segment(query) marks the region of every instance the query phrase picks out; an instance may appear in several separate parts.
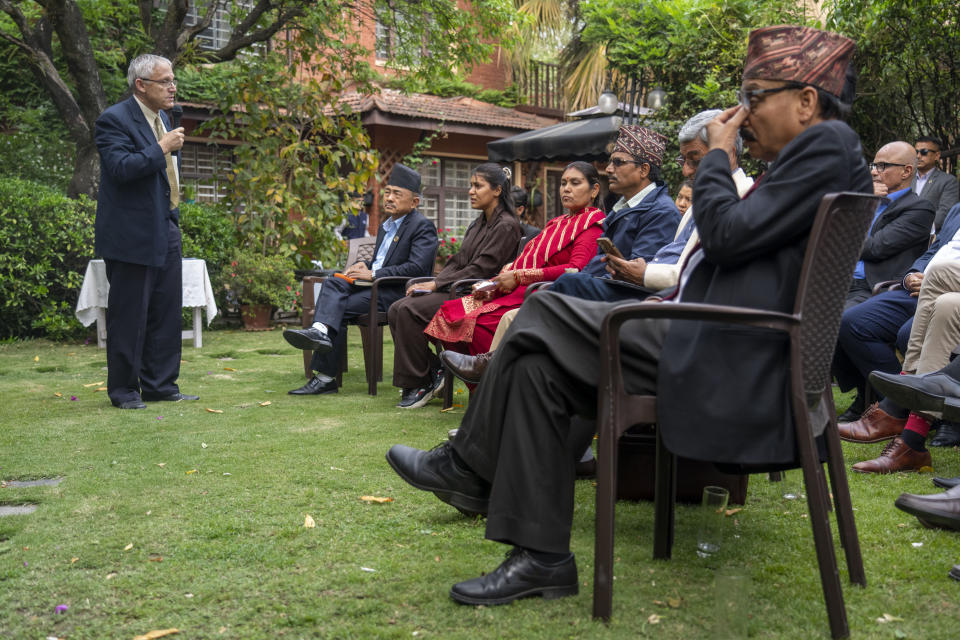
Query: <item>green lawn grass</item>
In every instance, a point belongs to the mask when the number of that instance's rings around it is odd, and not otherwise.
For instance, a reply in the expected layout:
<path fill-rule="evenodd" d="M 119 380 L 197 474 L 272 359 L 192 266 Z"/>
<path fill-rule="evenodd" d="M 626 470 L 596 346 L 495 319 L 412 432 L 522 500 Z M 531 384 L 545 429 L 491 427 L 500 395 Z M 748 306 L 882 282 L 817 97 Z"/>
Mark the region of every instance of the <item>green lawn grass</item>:
<path fill-rule="evenodd" d="M 430 448 L 458 424 L 462 409 L 441 415 L 438 401 L 414 412 L 394 408 L 399 393 L 389 384 L 392 346 L 387 338 L 387 378 L 376 397 L 368 397 L 355 332 L 344 387 L 338 396 L 290 397 L 285 392 L 303 383 L 302 358 L 275 332 L 208 331 L 202 350 L 184 346 L 181 388 L 202 398 L 196 403 L 151 403 L 146 411 L 117 411 L 94 383 L 106 381 L 105 353 L 95 346 L 34 341 L 0 345 L 0 479 L 64 477 L 59 487 L 0 488 L 0 504 L 38 504 L 35 514 L 0 518 L 0 638 L 131 638 L 155 629 L 179 628 L 178 638 L 718 638 L 714 570 L 694 555 L 694 511 L 679 506 L 674 559 L 652 562 L 652 504 L 619 503 L 614 618 L 608 625 L 591 620 L 594 490 L 590 481 L 578 481 L 572 544 L 580 568 L 581 594 L 557 601 L 526 600 L 502 607 L 463 607 L 449 600 L 449 585 L 495 568 L 506 547 L 483 540 L 483 521 L 467 519 L 429 494 L 410 488 L 393 473 L 382 456 L 394 442 Z M 841 563 L 852 636 L 858 638 L 958 638 L 960 586 L 945 575 L 960 558 L 960 535 L 926 528 L 892 506 L 899 492 L 934 493 L 929 474 L 876 477 L 850 474 L 868 581 L 866 590 L 849 586 Z M 778 484 L 753 476 L 745 509 L 730 517 L 726 543 L 716 564 L 744 572 L 749 579 L 745 613 L 751 638 L 827 638 L 829 634 L 804 501 L 784 501 Z M 960 475 L 958 451 L 933 450 L 937 474 Z M 846 445 L 848 463 L 876 456 L 882 445 Z M 364 495 L 391 497 L 395 502 L 370 505 L 359 500 Z M 306 514 L 317 524 L 305 529 Z M 880 624 L 885 613 L 898 619 Z"/>

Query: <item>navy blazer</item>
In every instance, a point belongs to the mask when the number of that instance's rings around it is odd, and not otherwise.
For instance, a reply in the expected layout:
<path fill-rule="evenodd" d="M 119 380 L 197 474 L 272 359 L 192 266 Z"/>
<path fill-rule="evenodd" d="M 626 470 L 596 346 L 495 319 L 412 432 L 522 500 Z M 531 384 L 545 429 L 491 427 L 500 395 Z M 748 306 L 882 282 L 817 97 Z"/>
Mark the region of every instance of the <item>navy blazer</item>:
<path fill-rule="evenodd" d="M 376 278 L 394 276 L 418 277 L 432 274 L 438 243 L 436 226 L 416 209 L 406 215 L 395 235 L 382 266 L 375 274 Z M 365 262 L 367 269 L 371 268 L 384 237 L 383 224 L 378 229 L 377 239 L 372 259 Z"/>
<path fill-rule="evenodd" d="M 901 279 L 911 264 L 927 249 L 935 215 L 934 206 L 927 200 L 919 196 L 914 191 L 908 191 L 888 206 L 880 215 L 872 226 L 861 253 L 866 281 L 872 287 L 880 282 Z"/>
<path fill-rule="evenodd" d="M 629 260 L 641 258 L 649 262 L 660 248 L 673 241 L 681 216 L 669 194 L 667 187 L 660 183 L 634 207 L 625 207 L 615 212 L 609 212 L 603 222 L 603 235 L 610 238 L 619 251 Z M 582 272 L 598 277 L 610 277 L 600 259 L 605 254 L 598 252 Z"/>
<path fill-rule="evenodd" d="M 168 248 L 169 218 L 177 219 L 178 211 L 170 211 L 170 187 L 166 172 L 165 157 L 153 131 L 135 98 L 131 97 L 105 110 L 96 121 L 94 139 L 101 159 L 101 175 L 95 223 L 95 253 L 102 258 L 157 267 L 164 264 Z M 165 113 L 159 114 L 168 130 L 170 125 Z"/>
<path fill-rule="evenodd" d="M 926 252 L 915 261 L 907 273 L 920 272 L 924 272 L 929 262 L 944 244 L 951 241 L 960 229 L 960 204 L 956 204 L 951 208 L 947 214 L 943 224 L 934 242 L 932 242 Z"/>

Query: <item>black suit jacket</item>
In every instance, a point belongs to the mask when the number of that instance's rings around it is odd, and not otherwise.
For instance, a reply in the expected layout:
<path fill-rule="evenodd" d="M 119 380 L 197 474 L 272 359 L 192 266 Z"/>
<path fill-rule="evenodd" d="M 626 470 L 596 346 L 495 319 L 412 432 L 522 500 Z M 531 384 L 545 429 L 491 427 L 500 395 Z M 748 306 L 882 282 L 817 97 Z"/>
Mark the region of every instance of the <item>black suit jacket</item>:
<path fill-rule="evenodd" d="M 787 144 L 752 191 L 741 201 L 731 177 L 728 155 L 718 149 L 706 154 L 699 167 L 694 188 L 694 217 L 703 250 L 703 260 L 694 267 L 682 291 L 682 300 L 792 312 L 807 239 L 822 197 L 829 192 L 850 191 L 872 193 L 872 184 L 857 135 L 844 123 L 833 120 L 813 125 Z M 658 415 L 665 444 L 672 452 L 695 459 L 748 464 L 795 462 L 797 445 L 791 421 L 787 365 L 788 343 L 784 334 L 768 330 L 713 323 L 674 320 L 664 341 L 658 372 Z"/>
<path fill-rule="evenodd" d="M 394 237 L 383 264 L 375 273 L 375 277 L 398 276 L 414 277 L 432 275 L 438 240 L 436 226 L 416 209 L 405 216 Z M 381 223 L 377 236 L 373 259 L 366 261 L 367 268 L 372 268 L 373 261 L 378 253 L 384 237 L 383 225 Z"/>
<path fill-rule="evenodd" d="M 936 210 L 935 225 L 938 234 L 946 218 L 948 212 L 953 205 L 960 201 L 960 186 L 955 176 L 946 173 L 935 167 L 931 171 L 923 190 L 921 197 L 933 203 Z M 916 176 L 912 179 L 911 188 L 916 191 Z"/>
<path fill-rule="evenodd" d="M 151 266 L 163 266 L 168 247 L 169 218 L 176 217 L 176 210 L 170 211 L 170 187 L 166 172 L 166 160 L 152 128 L 133 96 L 106 109 L 97 120 L 95 126 L 95 141 L 101 160 L 101 175 L 95 223 L 95 253 L 103 258 Z M 164 112 L 159 114 L 168 130 L 170 125 Z"/>
<path fill-rule="evenodd" d="M 861 258 L 864 262 L 865 278 L 871 288 L 878 283 L 889 280 L 900 280 L 913 263 L 928 247 L 935 214 L 934 206 L 927 200 L 919 196 L 914 191 L 910 191 L 900 197 L 887 207 L 872 226 L 861 253 Z"/>

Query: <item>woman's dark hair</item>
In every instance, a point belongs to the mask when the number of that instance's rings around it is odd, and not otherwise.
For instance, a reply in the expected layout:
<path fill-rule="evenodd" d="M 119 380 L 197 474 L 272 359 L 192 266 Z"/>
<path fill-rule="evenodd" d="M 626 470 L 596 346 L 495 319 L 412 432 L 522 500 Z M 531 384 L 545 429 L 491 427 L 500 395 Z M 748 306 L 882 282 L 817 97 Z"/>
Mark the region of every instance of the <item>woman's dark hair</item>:
<path fill-rule="evenodd" d="M 505 169 L 495 163 L 490 162 L 479 165 L 473 169 L 472 174 L 480 176 L 494 188 L 501 187 L 501 191 L 498 198 L 498 204 L 497 208 L 503 209 L 516 216 L 516 210 L 513 199 L 511 196 L 510 177 L 509 169 Z"/>
<path fill-rule="evenodd" d="M 521 207 L 528 208 L 529 196 L 527 191 L 523 187 L 517 186 L 513 186 L 510 191 L 510 194 L 515 207 Z"/>
<path fill-rule="evenodd" d="M 595 166 L 591 163 L 580 161 L 575 161 L 570 163 L 564 168 L 564 172 L 570 169 L 575 169 L 582 173 L 587 180 L 591 188 L 595 185 L 600 185 L 600 178 L 599 173 Z M 600 207 L 600 197 L 601 189 L 591 203 L 595 207 Z"/>
<path fill-rule="evenodd" d="M 678 188 L 677 195 L 685 187 L 689 187 L 692 193 L 694 183 L 692 179 L 684 179 L 680 184 Z"/>

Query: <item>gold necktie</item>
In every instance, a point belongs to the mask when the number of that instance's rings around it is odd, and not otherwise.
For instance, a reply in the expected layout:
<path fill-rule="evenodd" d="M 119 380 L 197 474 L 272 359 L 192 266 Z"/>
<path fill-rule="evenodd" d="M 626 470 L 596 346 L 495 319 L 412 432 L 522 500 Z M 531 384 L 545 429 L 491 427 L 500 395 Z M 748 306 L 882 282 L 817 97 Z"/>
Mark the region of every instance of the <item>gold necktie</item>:
<path fill-rule="evenodd" d="M 178 178 L 173 158 L 171 153 L 165 154 L 166 168 L 166 172 L 170 188 L 170 206 L 171 210 L 178 207 L 179 203 L 179 187 Z M 158 141 L 165 135 L 159 114 L 155 119 L 155 131 Z"/>

